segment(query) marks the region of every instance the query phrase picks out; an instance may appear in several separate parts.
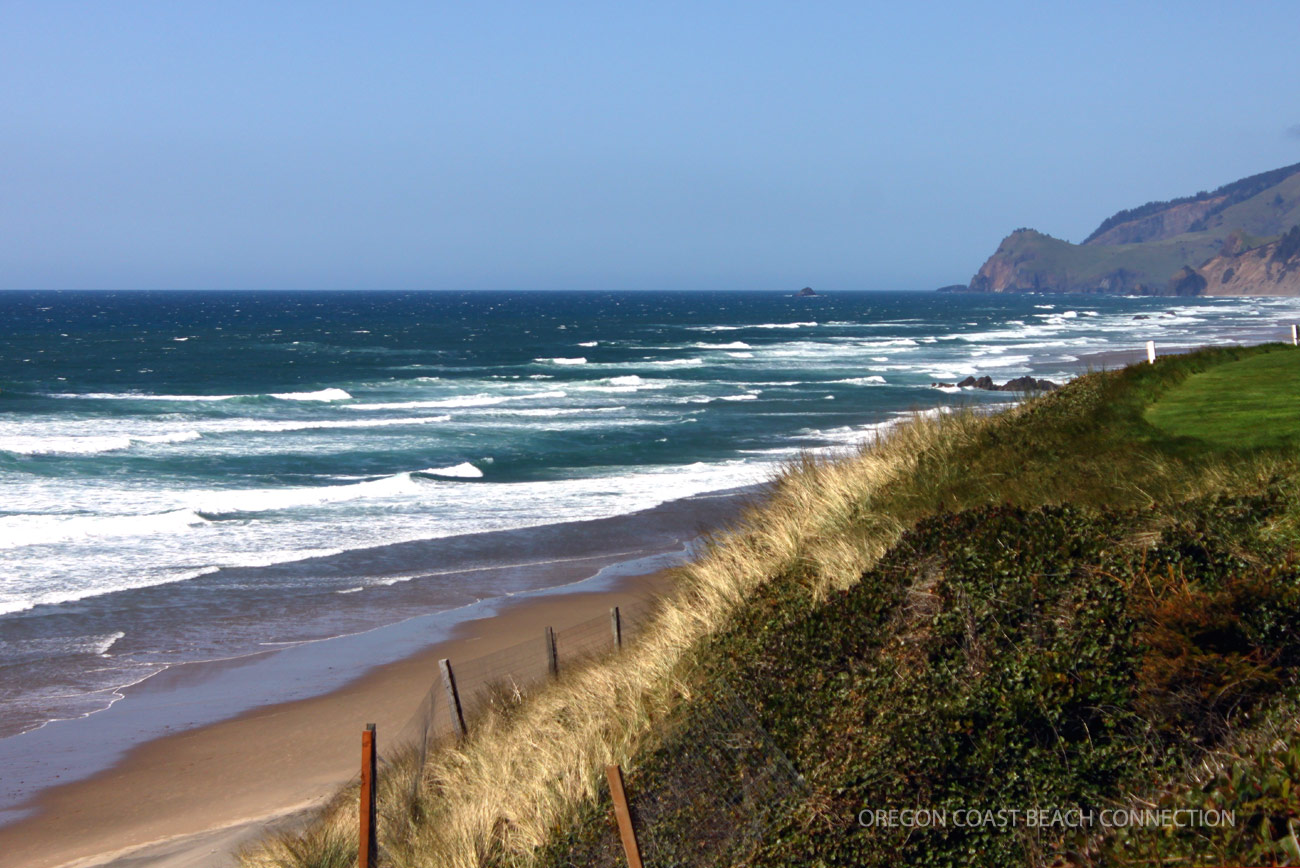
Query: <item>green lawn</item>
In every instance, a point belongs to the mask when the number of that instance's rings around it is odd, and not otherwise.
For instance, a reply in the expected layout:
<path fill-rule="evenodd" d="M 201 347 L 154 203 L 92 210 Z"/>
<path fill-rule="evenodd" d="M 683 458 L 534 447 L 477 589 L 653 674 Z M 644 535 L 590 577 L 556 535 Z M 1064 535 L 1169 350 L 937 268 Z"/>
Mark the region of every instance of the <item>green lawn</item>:
<path fill-rule="evenodd" d="M 1220 447 L 1239 448 L 1280 447 L 1300 444 L 1300 350 L 1280 345 L 1276 350 L 1217 366 L 1189 376 L 1180 384 L 1168 390 L 1145 413 L 1146 421 L 1162 430 L 1176 436 L 1194 438 Z"/>

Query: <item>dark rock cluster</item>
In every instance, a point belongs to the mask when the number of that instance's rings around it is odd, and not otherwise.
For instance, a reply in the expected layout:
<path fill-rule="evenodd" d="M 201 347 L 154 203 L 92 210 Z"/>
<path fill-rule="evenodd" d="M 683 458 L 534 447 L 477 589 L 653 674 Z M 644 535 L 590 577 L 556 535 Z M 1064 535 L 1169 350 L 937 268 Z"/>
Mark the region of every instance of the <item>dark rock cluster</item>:
<path fill-rule="evenodd" d="M 935 382 L 931 386 L 944 387 L 958 387 L 965 388 L 970 387 L 992 391 L 1021 392 L 1047 392 L 1059 388 L 1059 384 L 1043 379 L 1036 379 L 1030 376 L 1024 376 L 1013 379 L 1001 385 L 996 384 L 989 376 L 985 375 L 977 378 L 972 375 L 955 384 Z"/>

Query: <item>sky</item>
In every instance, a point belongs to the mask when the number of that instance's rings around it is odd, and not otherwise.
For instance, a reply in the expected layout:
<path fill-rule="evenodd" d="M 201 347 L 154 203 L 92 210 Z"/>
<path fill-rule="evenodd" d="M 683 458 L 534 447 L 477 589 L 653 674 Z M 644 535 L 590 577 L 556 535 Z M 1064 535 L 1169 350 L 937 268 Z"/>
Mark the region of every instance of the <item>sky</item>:
<path fill-rule="evenodd" d="M 927 289 L 968 280 L 1005 234 L 1024 225 L 1077 242 L 1114 211 L 1213 187 L 1300 160 L 1300 101 L 1295 54 L 1300 5 L 1293 2 L 1062 3 L 694 2 L 220 2 L 0 2 L 0 288 L 461 289 Z"/>

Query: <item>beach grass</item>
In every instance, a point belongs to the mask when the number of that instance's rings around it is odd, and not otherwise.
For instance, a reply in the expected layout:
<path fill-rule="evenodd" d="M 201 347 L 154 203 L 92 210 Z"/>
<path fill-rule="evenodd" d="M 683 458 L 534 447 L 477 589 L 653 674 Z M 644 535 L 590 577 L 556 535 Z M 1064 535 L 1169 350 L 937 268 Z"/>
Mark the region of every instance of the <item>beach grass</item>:
<path fill-rule="evenodd" d="M 380 823 L 386 860 L 392 864 L 456 866 L 562 864 L 563 843 L 580 839 L 603 810 L 602 771 L 607 762 L 634 769 L 653 755 L 662 722 L 689 710 L 712 686 L 726 659 L 761 659 L 766 645 L 752 643 L 755 628 L 766 631 L 811 617 L 855 586 L 907 532 L 929 517 L 995 506 L 1028 511 L 1063 504 L 1082 509 L 1131 510 L 1144 516 L 1140 530 L 1152 534 L 1174 519 L 1167 507 L 1188 500 L 1264 491 L 1271 481 L 1300 479 L 1292 456 L 1268 450 L 1227 449 L 1169 432 L 1146 420 L 1148 406 L 1203 372 L 1276 353 L 1275 347 L 1210 350 L 1083 377 L 1061 390 L 991 416 L 969 411 L 917 416 L 879 440 L 835 457 L 803 456 L 785 469 L 762 500 L 730 527 L 713 534 L 697 559 L 677 572 L 677 585 L 642 638 L 620 655 L 571 671 L 505 713 L 488 713 L 477 720 L 468 739 L 433 750 L 423 768 L 402 772 L 419 776 L 419 786 L 389 792 L 380 810 L 401 822 Z M 245 854 L 245 866 L 329 866 L 337 844 L 355 828 L 356 811 L 344 798 L 307 832 Z M 1299 526 L 1289 499 L 1270 518 L 1266 532 L 1289 545 Z"/>

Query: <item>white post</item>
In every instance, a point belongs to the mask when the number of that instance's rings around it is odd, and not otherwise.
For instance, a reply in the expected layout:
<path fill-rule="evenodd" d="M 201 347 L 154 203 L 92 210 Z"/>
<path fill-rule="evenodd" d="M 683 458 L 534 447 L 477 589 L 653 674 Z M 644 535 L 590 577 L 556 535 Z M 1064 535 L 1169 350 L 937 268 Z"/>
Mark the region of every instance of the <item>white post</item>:
<path fill-rule="evenodd" d="M 1154 364 L 1156 357 L 1154 341 L 1148 341 L 1146 345 L 1148 360 L 1149 364 Z"/>
<path fill-rule="evenodd" d="M 1300 327 L 1296 324 L 1291 324 L 1291 333 L 1293 345 L 1300 345 Z"/>

